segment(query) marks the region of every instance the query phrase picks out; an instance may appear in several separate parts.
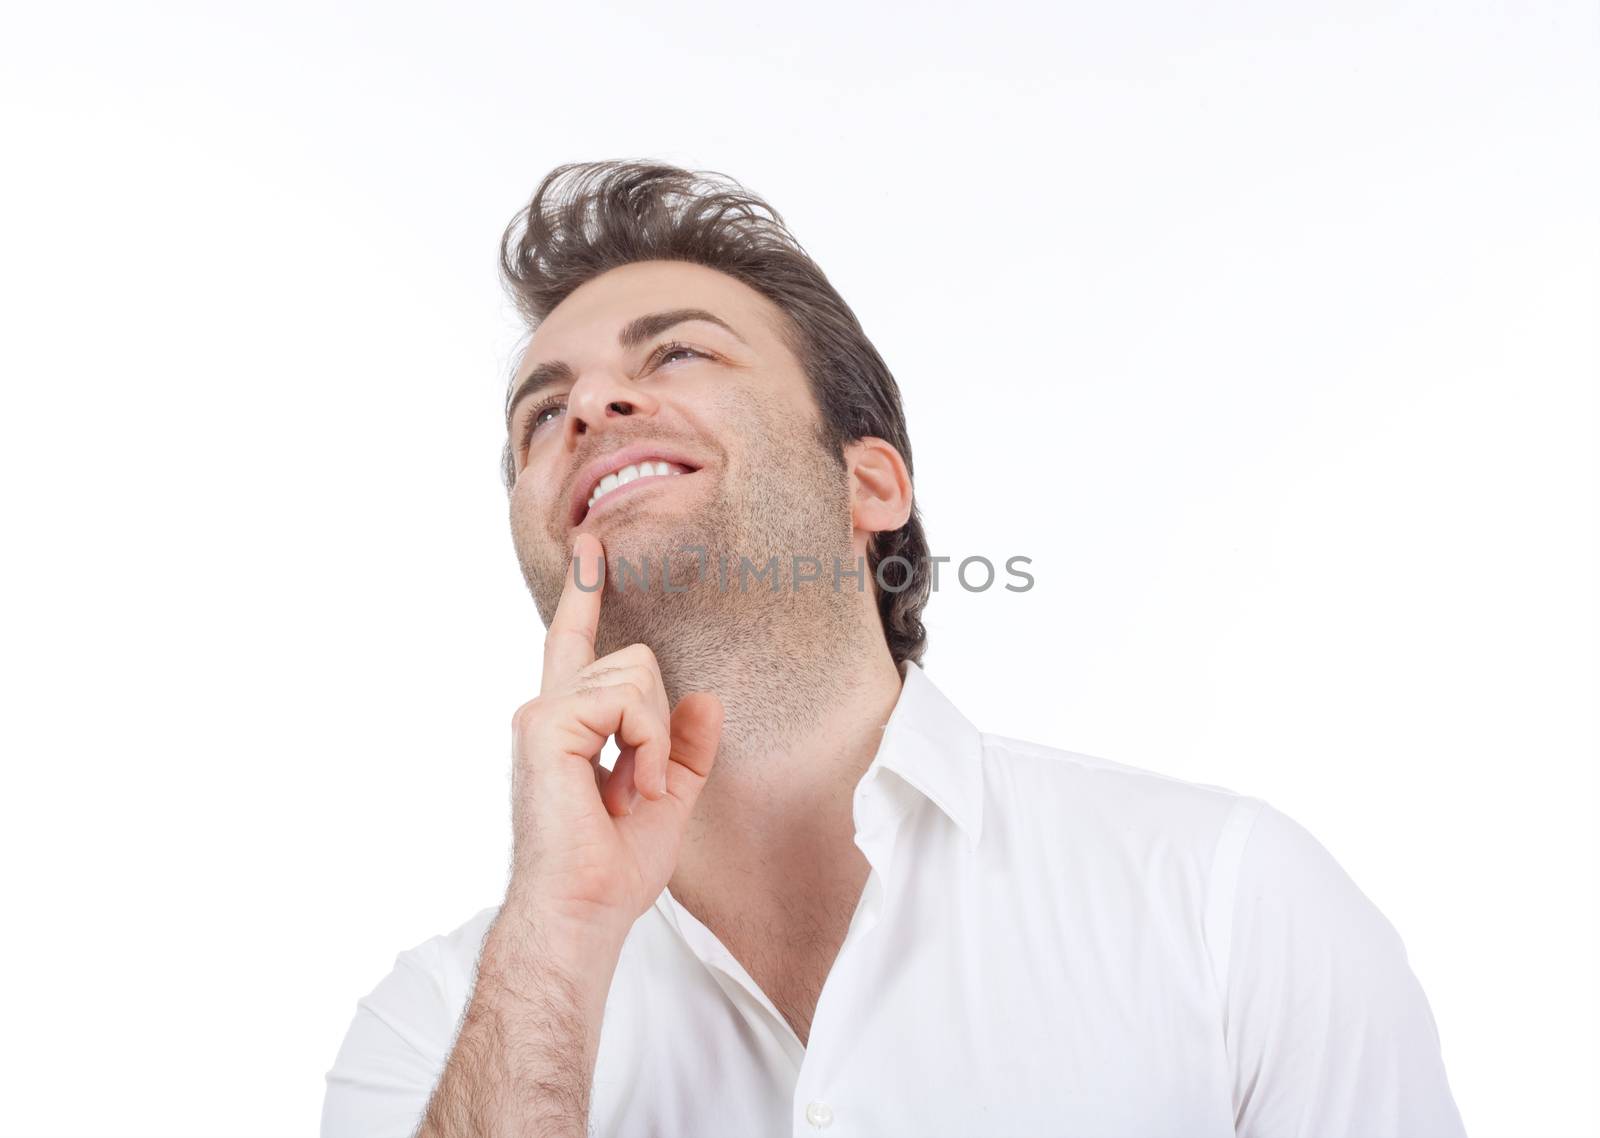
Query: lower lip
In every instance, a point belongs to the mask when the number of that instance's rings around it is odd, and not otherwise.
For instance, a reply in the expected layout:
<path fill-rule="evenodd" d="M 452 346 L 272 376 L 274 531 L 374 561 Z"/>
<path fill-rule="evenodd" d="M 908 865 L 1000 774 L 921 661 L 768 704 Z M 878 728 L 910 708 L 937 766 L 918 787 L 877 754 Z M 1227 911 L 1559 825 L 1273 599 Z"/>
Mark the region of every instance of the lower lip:
<path fill-rule="evenodd" d="M 641 486 L 662 485 L 672 481 L 692 477 L 695 471 L 676 474 L 639 476 L 627 483 L 615 488 L 597 501 L 587 511 L 579 524 L 584 524 L 614 502 Z"/>

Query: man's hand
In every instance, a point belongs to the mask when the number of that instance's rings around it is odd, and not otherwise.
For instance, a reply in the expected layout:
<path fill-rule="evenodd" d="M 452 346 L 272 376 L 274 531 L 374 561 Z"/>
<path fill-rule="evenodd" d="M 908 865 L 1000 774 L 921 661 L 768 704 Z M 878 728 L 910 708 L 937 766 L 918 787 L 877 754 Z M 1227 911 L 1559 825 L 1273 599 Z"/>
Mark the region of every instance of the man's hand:
<path fill-rule="evenodd" d="M 723 706 L 713 694 L 691 693 L 670 709 L 656 660 L 647 646 L 636 644 L 596 661 L 593 648 L 604 583 L 603 550 L 597 538 L 580 536 L 567 582 L 546 638 L 542 693 L 514 713 L 513 789 L 514 863 L 508 895 L 482 945 L 474 990 L 449 1059 L 427 1107 L 417 1138 L 485 1138 L 509 1134 L 583 1136 L 605 1002 L 623 941 L 632 925 L 666 885 L 673 871 L 686 822 L 714 761 L 722 725 Z M 597 762 L 604 743 L 615 734 L 620 756 L 609 775 Z"/>
<path fill-rule="evenodd" d="M 670 708 L 655 655 L 645 644 L 635 644 L 596 660 L 594 644 L 604 588 L 604 551 L 596 536 L 579 536 L 564 589 L 545 640 L 542 692 L 514 714 L 513 822 L 515 846 L 511 891 L 548 922 L 624 935 L 670 880 L 686 823 L 713 764 L 721 732 L 722 707 L 715 695 L 694 692 Z M 598 762 L 605 741 L 615 734 L 620 756 L 609 774 Z"/>

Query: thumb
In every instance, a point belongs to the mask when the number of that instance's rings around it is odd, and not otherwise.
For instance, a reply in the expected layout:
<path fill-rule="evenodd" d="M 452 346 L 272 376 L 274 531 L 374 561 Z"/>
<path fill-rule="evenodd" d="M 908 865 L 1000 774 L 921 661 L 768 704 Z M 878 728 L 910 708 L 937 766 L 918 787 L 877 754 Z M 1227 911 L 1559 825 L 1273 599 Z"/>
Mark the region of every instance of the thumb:
<path fill-rule="evenodd" d="M 695 775 L 692 793 L 697 796 L 700 785 L 709 774 L 717 754 L 723 722 L 724 710 L 719 698 L 711 692 L 696 692 L 684 696 L 671 713 L 670 730 L 671 742 L 669 776 L 673 765 L 679 765 Z"/>

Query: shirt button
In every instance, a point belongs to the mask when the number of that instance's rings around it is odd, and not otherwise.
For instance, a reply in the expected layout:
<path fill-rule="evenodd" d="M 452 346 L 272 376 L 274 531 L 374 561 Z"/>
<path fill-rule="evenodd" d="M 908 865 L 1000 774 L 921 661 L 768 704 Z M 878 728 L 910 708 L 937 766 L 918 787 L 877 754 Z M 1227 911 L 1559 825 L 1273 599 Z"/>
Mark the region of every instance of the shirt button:
<path fill-rule="evenodd" d="M 833 1120 L 833 1111 L 826 1103 L 818 1102 L 812 1102 L 806 1107 L 805 1116 L 808 1122 L 813 1126 L 820 1129 L 829 1126 Z"/>

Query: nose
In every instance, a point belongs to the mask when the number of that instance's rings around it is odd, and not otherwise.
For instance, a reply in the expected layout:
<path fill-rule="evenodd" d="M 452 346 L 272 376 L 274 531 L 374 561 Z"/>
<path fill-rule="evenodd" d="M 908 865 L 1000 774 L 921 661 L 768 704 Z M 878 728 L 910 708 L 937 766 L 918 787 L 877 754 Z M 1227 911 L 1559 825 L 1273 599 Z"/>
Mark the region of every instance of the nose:
<path fill-rule="evenodd" d="M 615 424 L 618 419 L 636 415 L 651 416 L 657 411 L 660 401 L 633 383 L 611 371 L 597 369 L 579 379 L 568 393 L 568 404 L 563 429 L 564 443 L 569 451 L 575 448 L 579 438 L 593 431 L 602 431 Z"/>

